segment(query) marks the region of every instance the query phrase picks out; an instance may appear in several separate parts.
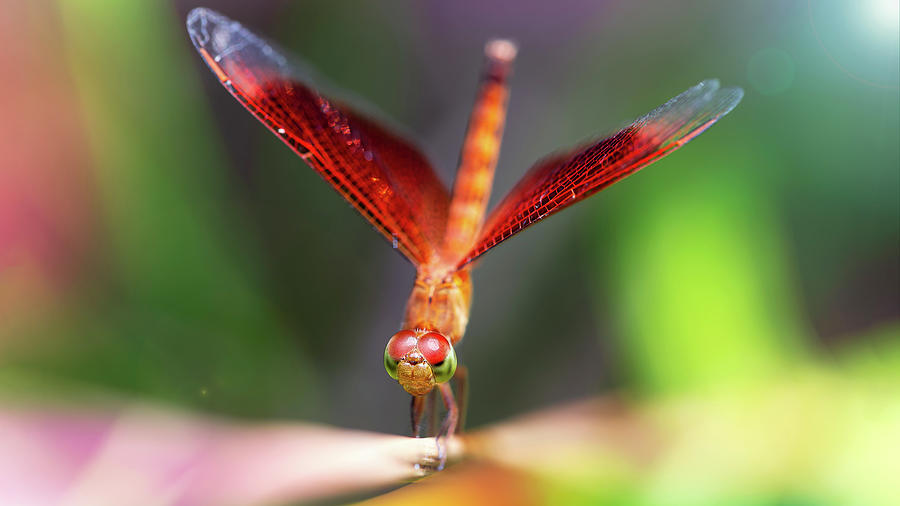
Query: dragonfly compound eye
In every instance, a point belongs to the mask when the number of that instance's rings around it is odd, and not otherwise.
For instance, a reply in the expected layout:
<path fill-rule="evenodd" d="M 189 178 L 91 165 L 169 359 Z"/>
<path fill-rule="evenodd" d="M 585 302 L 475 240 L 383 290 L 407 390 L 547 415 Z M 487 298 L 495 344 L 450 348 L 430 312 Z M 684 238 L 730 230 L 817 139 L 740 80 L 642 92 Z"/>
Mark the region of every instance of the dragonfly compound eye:
<path fill-rule="evenodd" d="M 411 351 L 415 349 L 417 342 L 416 334 L 412 331 L 408 330 L 401 330 L 391 337 L 385 349 L 384 358 L 384 362 L 386 370 L 393 379 L 398 379 L 397 371 L 400 360 Z"/>
<path fill-rule="evenodd" d="M 457 364 L 455 352 L 448 339 L 441 334 L 434 332 L 429 332 L 420 338 L 418 342 L 418 349 L 431 366 L 436 384 L 448 381 L 452 377 L 455 372 Z"/>

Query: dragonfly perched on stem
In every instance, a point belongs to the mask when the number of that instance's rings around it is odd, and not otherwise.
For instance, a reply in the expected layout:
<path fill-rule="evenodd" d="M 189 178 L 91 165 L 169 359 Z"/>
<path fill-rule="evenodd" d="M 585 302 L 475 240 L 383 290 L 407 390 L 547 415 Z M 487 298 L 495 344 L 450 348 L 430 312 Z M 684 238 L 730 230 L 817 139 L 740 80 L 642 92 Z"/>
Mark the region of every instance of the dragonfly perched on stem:
<path fill-rule="evenodd" d="M 451 193 L 441 182 L 425 156 L 409 142 L 344 103 L 324 96 L 312 86 L 312 72 L 280 49 L 219 13 L 201 7 L 190 12 L 186 23 L 190 37 L 204 61 L 228 91 L 318 173 L 416 267 L 417 273 L 400 330 L 389 339 L 383 356 L 387 373 L 412 395 L 411 416 L 414 435 L 419 435 L 427 397 L 437 388 L 447 410 L 437 440 L 458 430 L 461 411 L 448 380 L 456 376 L 457 391 L 464 390 L 464 368 L 458 367 L 454 346 L 463 338 L 468 320 L 472 293 L 470 272 L 474 261 L 494 247 L 533 224 L 613 184 L 687 143 L 734 108 L 744 95 L 740 88 L 720 88 L 717 80 L 704 80 L 611 136 L 593 143 L 540 160 L 490 213 L 486 213 L 506 115 L 508 81 L 518 48 L 511 41 L 500 39 L 486 43 L 484 67 L 461 152 L 459 167 Z M 439 468 L 443 467 L 445 454 L 440 450 Z"/>

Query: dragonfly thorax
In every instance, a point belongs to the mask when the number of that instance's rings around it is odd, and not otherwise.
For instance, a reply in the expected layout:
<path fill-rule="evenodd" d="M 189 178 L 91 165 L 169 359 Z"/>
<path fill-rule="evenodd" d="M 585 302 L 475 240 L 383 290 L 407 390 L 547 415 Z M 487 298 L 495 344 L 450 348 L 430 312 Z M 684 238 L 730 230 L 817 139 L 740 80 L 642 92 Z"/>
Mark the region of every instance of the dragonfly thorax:
<path fill-rule="evenodd" d="M 421 273 L 417 278 L 407 303 L 405 316 L 402 329 L 424 329 L 439 332 L 449 339 L 450 343 L 454 345 L 462 338 L 468 321 L 472 286 L 468 270 L 461 270 L 439 277 Z"/>

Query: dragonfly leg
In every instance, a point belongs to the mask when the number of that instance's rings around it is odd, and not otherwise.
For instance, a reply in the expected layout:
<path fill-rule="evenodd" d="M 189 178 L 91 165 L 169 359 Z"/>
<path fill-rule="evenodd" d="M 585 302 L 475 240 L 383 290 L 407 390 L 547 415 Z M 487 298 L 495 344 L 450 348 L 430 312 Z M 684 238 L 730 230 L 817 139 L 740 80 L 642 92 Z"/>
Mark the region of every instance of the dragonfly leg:
<path fill-rule="evenodd" d="M 447 461 L 448 438 L 456 432 L 459 419 L 459 410 L 452 390 L 449 383 L 442 383 L 439 386 L 445 407 L 447 412 L 439 432 L 435 438 L 437 446 L 438 456 L 438 460 L 436 468 L 439 471 L 443 469 Z"/>
<path fill-rule="evenodd" d="M 428 436 L 434 436 L 437 434 L 438 410 L 438 402 L 437 398 L 438 394 L 437 390 L 433 389 L 428 395 L 428 405 L 427 409 L 428 415 Z"/>
<path fill-rule="evenodd" d="M 468 371 L 466 367 L 460 364 L 458 367 L 454 376 L 454 380 L 456 384 L 457 398 L 457 403 L 459 414 L 458 424 L 456 430 L 457 433 L 462 432 L 464 429 L 467 410 L 468 392 Z"/>
<path fill-rule="evenodd" d="M 448 383 L 444 383 L 439 385 L 444 404 L 447 412 L 440 431 L 437 437 L 451 435 L 456 433 L 459 419 L 459 409 L 452 390 Z"/>
<path fill-rule="evenodd" d="M 412 428 L 412 435 L 417 438 L 421 436 L 421 426 L 422 416 L 425 412 L 426 396 L 411 396 L 410 416 Z"/>

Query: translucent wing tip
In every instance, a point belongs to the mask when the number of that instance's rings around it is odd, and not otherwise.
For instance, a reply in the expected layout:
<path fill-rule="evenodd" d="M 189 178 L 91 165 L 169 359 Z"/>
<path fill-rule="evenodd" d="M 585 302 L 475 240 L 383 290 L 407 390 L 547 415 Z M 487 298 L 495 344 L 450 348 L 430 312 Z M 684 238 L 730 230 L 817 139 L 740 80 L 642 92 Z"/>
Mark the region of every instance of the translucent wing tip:
<path fill-rule="evenodd" d="M 701 89 L 711 91 L 715 91 L 720 87 L 720 83 L 719 79 L 716 78 L 706 79 L 702 81 L 690 89 L 696 89 L 700 90 Z"/>
<path fill-rule="evenodd" d="M 186 20 L 186 27 L 192 42 L 198 51 L 202 54 L 210 66 L 220 66 L 227 71 L 232 68 L 226 61 L 230 59 L 233 65 L 238 64 L 243 68 L 247 64 L 252 64 L 257 71 L 285 72 L 287 68 L 286 58 L 269 43 L 254 34 L 238 22 L 207 8 L 199 7 L 190 11 Z"/>
<path fill-rule="evenodd" d="M 729 113 L 740 102 L 744 94 L 743 88 L 733 87 L 720 88 L 720 81 L 714 78 L 704 80 L 669 102 L 673 103 L 677 101 L 681 98 L 686 98 L 692 96 L 696 97 L 703 102 L 710 111 L 715 111 L 715 117 L 719 118 Z"/>
<path fill-rule="evenodd" d="M 186 25 L 190 38 L 197 49 L 208 49 L 212 44 L 214 35 L 225 25 L 232 21 L 216 12 L 204 7 L 199 7 L 190 11 L 187 17 Z"/>
<path fill-rule="evenodd" d="M 657 139 L 665 139 L 663 146 L 673 144 L 677 146 L 683 145 L 704 131 L 723 116 L 729 113 L 739 103 L 743 96 L 743 89 L 736 87 L 721 88 L 718 79 L 708 79 L 701 82 L 675 97 L 634 123 L 644 129 L 647 134 Z"/>
<path fill-rule="evenodd" d="M 723 116 L 731 112 L 742 99 L 744 95 L 744 90 L 739 87 L 729 87 L 721 90 L 720 102 L 724 105 L 719 116 Z"/>

